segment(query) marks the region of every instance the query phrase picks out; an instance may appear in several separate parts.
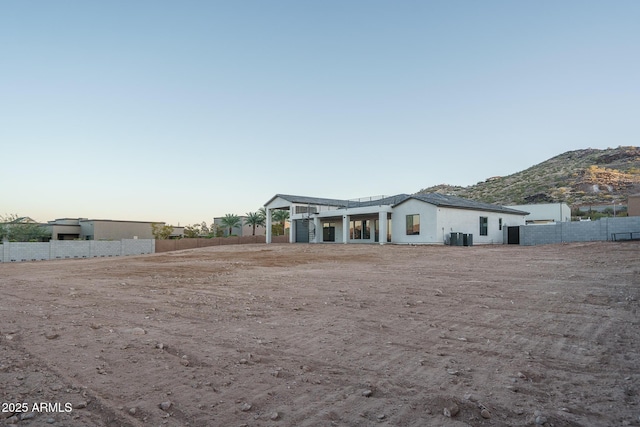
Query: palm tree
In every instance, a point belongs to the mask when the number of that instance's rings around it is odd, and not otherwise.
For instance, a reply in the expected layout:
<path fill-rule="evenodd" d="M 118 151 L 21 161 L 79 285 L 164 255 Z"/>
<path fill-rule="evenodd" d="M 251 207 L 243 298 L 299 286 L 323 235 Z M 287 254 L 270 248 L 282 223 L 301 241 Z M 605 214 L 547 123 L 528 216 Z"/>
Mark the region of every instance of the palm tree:
<path fill-rule="evenodd" d="M 233 228 L 242 226 L 242 221 L 240 217 L 234 214 L 226 214 L 221 220 L 222 226 L 223 224 L 226 228 L 227 226 L 229 230 L 228 236 L 231 236 Z"/>
<path fill-rule="evenodd" d="M 255 236 L 255 231 L 257 226 L 263 226 L 264 228 L 266 219 L 260 212 L 248 212 L 247 214 L 246 212 L 245 224 L 250 225 L 253 227 L 253 231 L 252 235 Z"/>
<path fill-rule="evenodd" d="M 285 222 L 289 219 L 289 211 L 287 210 L 283 210 L 279 209 L 281 210 L 275 210 L 272 215 L 272 220 L 275 221 L 279 222 L 281 224 L 283 233 L 284 233 L 285 226 Z"/>

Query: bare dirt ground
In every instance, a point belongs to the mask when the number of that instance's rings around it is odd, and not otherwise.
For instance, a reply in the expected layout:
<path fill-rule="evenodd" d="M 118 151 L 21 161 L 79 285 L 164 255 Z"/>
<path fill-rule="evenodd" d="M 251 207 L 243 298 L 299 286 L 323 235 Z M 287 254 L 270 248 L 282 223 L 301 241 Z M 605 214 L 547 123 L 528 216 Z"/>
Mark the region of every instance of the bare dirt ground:
<path fill-rule="evenodd" d="M 0 425 L 39 426 L 473 426 L 601 426 L 640 425 L 640 316 L 640 242 L 600 242 L 529 247 L 507 246 L 462 247 L 339 245 L 244 245 L 216 247 L 133 257 L 0 264 Z"/>

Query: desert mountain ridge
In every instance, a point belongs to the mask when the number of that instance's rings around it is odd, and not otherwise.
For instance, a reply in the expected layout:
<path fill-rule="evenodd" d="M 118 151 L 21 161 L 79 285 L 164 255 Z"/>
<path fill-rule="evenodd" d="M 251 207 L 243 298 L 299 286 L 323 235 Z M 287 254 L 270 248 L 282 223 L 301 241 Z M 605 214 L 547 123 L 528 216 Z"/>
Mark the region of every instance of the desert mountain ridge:
<path fill-rule="evenodd" d="M 566 152 L 519 172 L 506 176 L 496 176 L 474 185 L 464 187 L 442 184 L 422 189 L 416 194 L 429 193 L 448 194 L 494 204 L 505 205 L 564 202 L 572 206 L 592 205 L 612 203 L 626 203 L 628 195 L 640 193 L 640 147 L 630 146 L 621 146 L 616 148 L 600 149 L 588 148 Z"/>

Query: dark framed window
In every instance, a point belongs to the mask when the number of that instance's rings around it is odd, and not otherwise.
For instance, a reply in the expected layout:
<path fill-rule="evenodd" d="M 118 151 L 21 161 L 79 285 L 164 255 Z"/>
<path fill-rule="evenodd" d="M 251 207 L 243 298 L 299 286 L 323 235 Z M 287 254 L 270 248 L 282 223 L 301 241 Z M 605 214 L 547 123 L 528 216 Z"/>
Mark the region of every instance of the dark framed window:
<path fill-rule="evenodd" d="M 503 226 L 503 222 L 502 218 L 499 218 L 499 223 L 498 221 L 499 229 L 501 231 Z"/>
<path fill-rule="evenodd" d="M 409 235 L 419 235 L 420 233 L 420 215 L 418 214 L 413 214 L 411 215 L 407 215 L 406 218 L 406 234 Z"/>
<path fill-rule="evenodd" d="M 481 215 L 479 225 L 479 234 L 482 236 L 487 236 L 488 234 L 488 217 L 482 217 Z"/>
<path fill-rule="evenodd" d="M 354 240 L 359 240 L 363 239 L 367 240 L 370 239 L 370 220 L 352 220 L 350 223 L 350 238 Z"/>
<path fill-rule="evenodd" d="M 353 220 L 351 221 L 350 222 L 350 239 L 361 239 L 362 224 L 361 221 L 357 220 Z"/>

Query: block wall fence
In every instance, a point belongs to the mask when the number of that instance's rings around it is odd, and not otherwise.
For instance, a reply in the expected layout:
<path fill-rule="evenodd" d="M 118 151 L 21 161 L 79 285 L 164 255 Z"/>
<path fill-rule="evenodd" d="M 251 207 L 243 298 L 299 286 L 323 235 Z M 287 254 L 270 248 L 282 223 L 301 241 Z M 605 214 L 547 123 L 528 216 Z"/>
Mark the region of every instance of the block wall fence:
<path fill-rule="evenodd" d="M 123 239 L 119 241 L 69 241 L 53 240 L 49 242 L 3 242 L 0 246 L 0 262 L 15 262 L 66 259 L 124 256 L 131 255 L 136 255 L 222 245 L 265 243 L 265 236 L 245 236 L 243 237 L 213 238 L 191 238 L 162 240 L 148 239 Z M 289 243 L 288 235 L 282 236 L 273 236 L 272 243 Z"/>
<path fill-rule="evenodd" d="M 265 235 L 257 235 L 255 236 L 240 236 L 216 238 L 187 238 L 177 239 L 155 240 L 155 253 L 179 250 L 224 245 L 267 243 Z M 272 243 L 289 243 L 289 235 L 282 235 L 280 236 L 272 236 Z"/>
<path fill-rule="evenodd" d="M 561 222 L 550 224 L 532 225 L 520 226 L 520 244 L 527 246 L 543 244 L 613 240 L 613 233 L 628 233 L 633 232 L 636 238 L 640 232 L 640 216 L 626 217 L 604 218 L 595 221 Z M 619 235 L 618 240 L 630 238 L 629 236 Z"/>
<path fill-rule="evenodd" d="M 48 242 L 3 242 L 0 246 L 0 262 L 14 262 L 64 259 L 123 256 L 155 253 L 155 246 L 154 239 L 123 239 L 119 241 L 96 241 L 92 240 L 82 241 L 72 241 L 52 240 Z"/>

